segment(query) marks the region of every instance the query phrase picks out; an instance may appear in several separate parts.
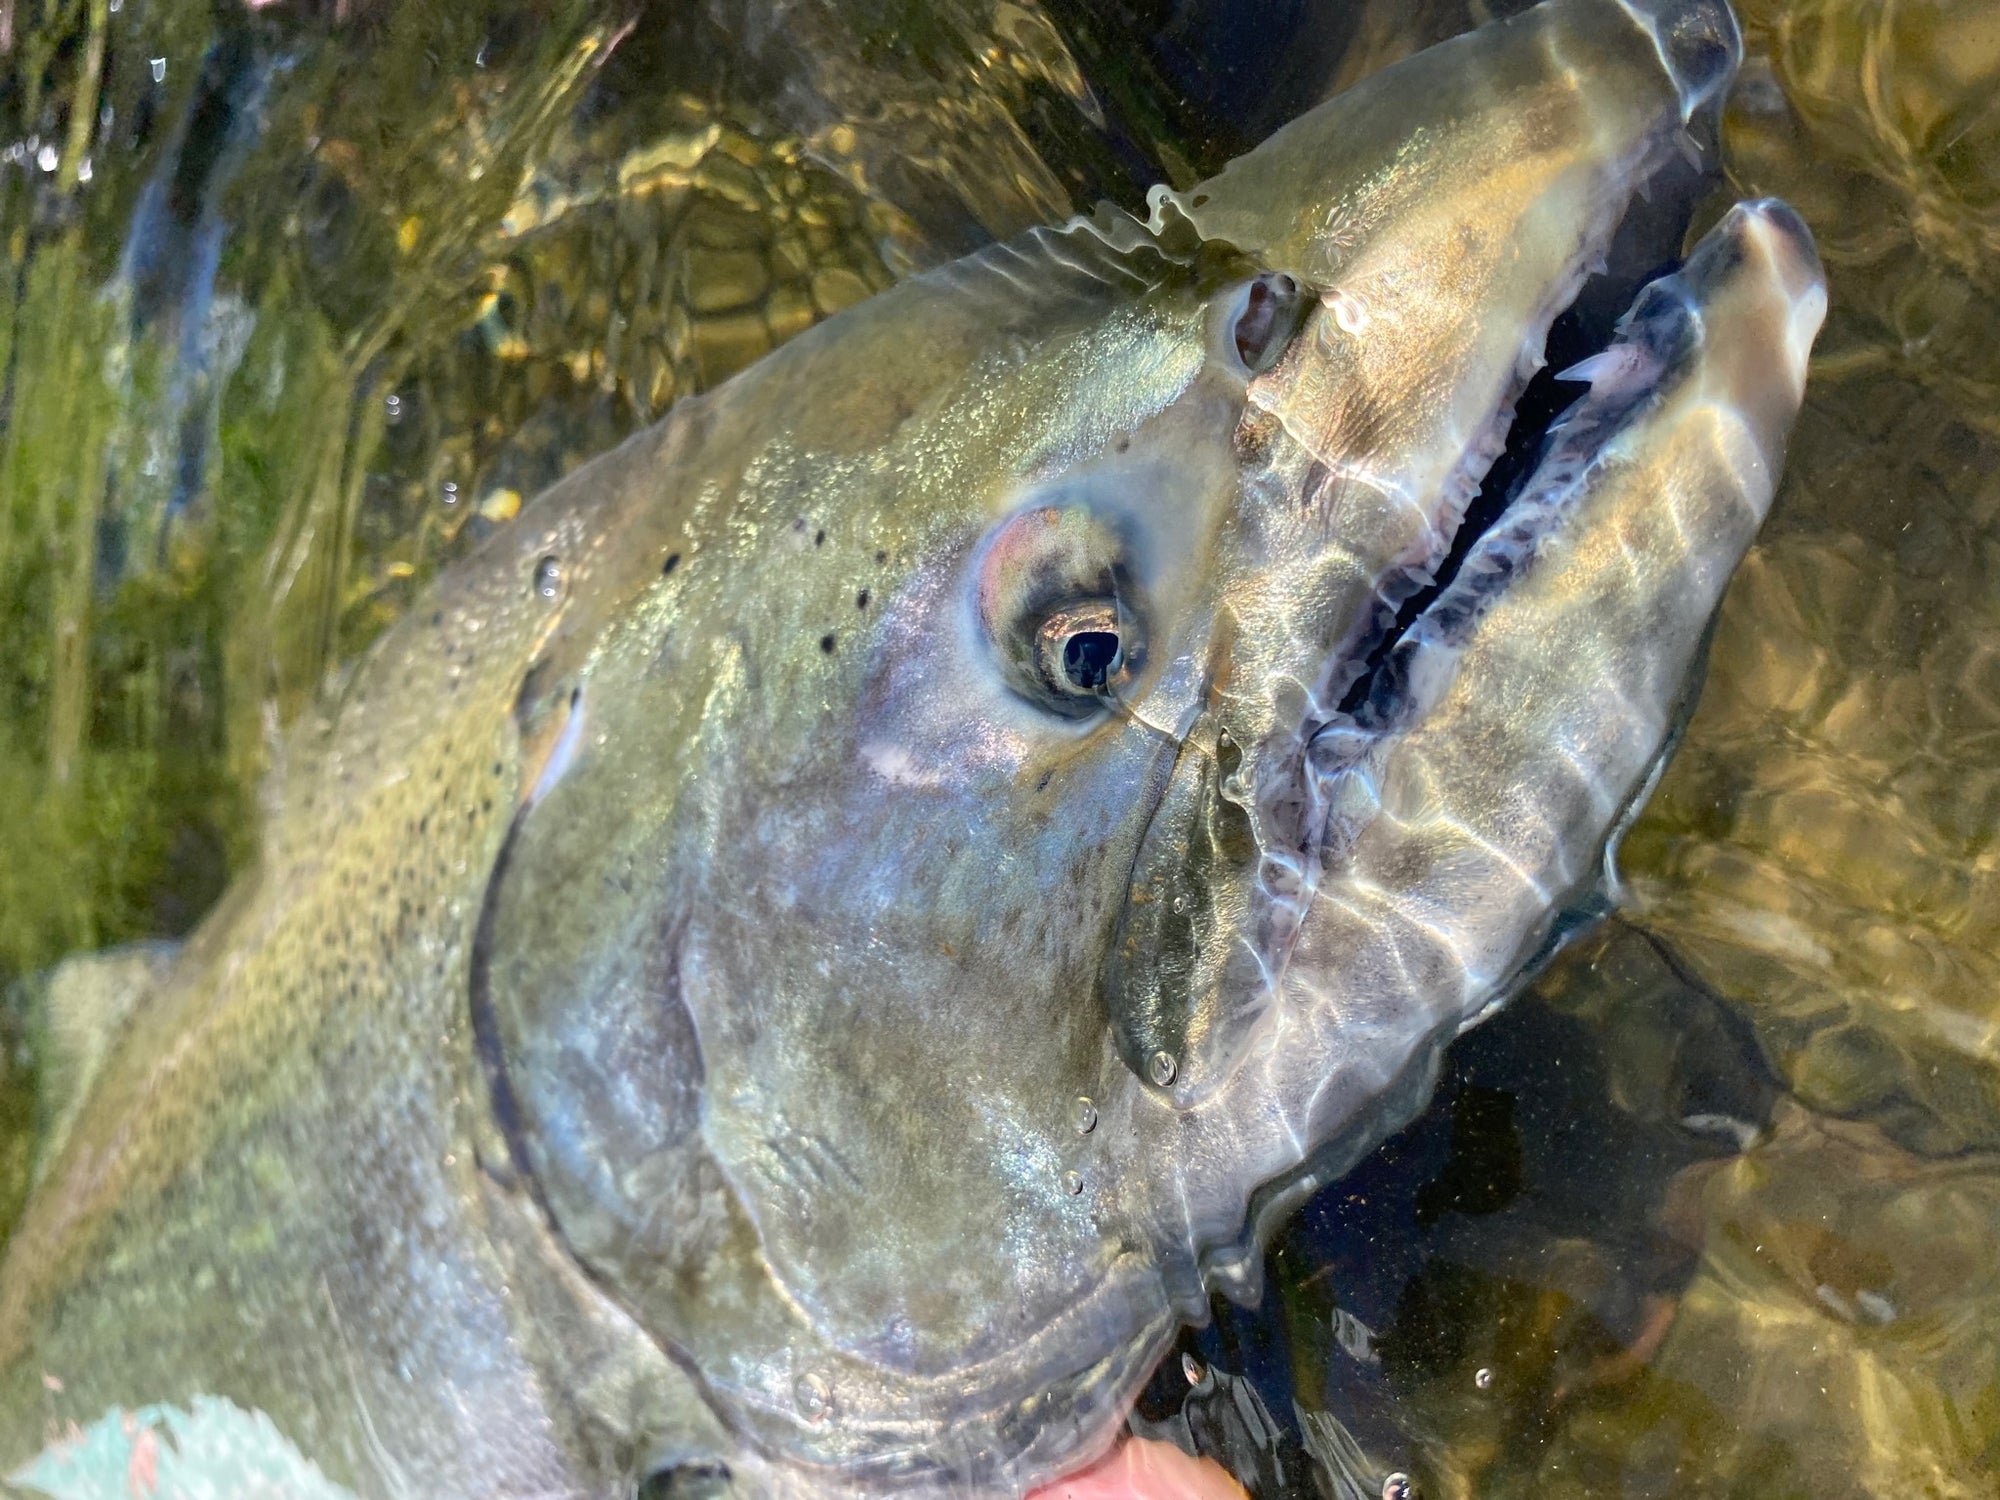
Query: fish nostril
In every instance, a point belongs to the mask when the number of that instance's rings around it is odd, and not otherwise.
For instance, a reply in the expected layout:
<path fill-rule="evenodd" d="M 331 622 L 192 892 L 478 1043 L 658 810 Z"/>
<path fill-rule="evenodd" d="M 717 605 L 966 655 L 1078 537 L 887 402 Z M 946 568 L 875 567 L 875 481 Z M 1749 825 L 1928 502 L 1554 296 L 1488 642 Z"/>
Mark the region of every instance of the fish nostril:
<path fill-rule="evenodd" d="M 1742 57 L 1742 38 L 1737 22 L 1726 0 L 1619 0 L 1652 38 L 1662 63 L 1679 92 L 1683 121 L 1691 120 L 1706 108 L 1717 109 Z"/>

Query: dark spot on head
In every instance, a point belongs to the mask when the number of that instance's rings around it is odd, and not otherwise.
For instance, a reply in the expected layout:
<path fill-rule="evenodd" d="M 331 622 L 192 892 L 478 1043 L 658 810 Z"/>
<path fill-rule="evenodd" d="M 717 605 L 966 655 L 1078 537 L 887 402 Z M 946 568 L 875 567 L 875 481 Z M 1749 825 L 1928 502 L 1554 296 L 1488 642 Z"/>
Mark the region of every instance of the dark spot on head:
<path fill-rule="evenodd" d="M 675 552 L 669 554 L 664 561 L 662 567 L 662 576 L 669 576 L 677 569 L 681 560 L 681 553 Z"/>
<path fill-rule="evenodd" d="M 492 774 L 497 778 L 503 776 L 503 763 L 495 761 L 492 767 Z"/>
<path fill-rule="evenodd" d="M 814 543 L 815 547 L 823 545 L 826 538 L 826 532 L 822 529 L 815 532 Z"/>
<path fill-rule="evenodd" d="M 730 1468 L 718 1461 L 683 1464 L 651 1474 L 641 1483 L 636 1500 L 716 1500 L 728 1491 L 731 1478 Z"/>
<path fill-rule="evenodd" d="M 1115 452 L 1122 454 L 1130 450 L 1131 441 L 1129 437 L 1120 437 L 1115 444 Z"/>
<path fill-rule="evenodd" d="M 804 532 L 806 524 L 805 520 L 802 516 L 795 518 L 794 527 L 794 532 Z"/>
<path fill-rule="evenodd" d="M 886 563 L 887 555 L 885 551 L 879 550 L 874 553 L 874 561 L 879 565 Z"/>
<path fill-rule="evenodd" d="M 857 609 L 865 610 L 869 606 L 871 595 L 867 588 L 863 588 L 857 593 L 855 601 Z"/>
<path fill-rule="evenodd" d="M 836 644 L 836 637 L 834 633 L 830 632 L 820 637 L 819 646 L 822 652 L 829 655 L 834 652 Z"/>
<path fill-rule="evenodd" d="M 433 627 L 441 627 L 444 615 L 441 609 L 434 612 L 431 622 Z"/>
<path fill-rule="evenodd" d="M 1040 792 L 1046 790 L 1052 778 L 1053 771 L 1049 770 L 1044 772 L 1038 780 L 1035 791 Z"/>

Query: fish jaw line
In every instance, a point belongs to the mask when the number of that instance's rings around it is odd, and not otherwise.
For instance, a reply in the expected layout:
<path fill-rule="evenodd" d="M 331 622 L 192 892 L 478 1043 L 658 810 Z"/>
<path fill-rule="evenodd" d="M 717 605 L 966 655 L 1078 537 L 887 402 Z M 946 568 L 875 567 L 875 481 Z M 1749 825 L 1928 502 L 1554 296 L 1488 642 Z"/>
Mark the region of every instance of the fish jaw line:
<path fill-rule="evenodd" d="M 1401 1031 L 1421 1058 L 1499 1006 L 1557 943 L 1555 915 L 1604 875 L 1594 856 L 1634 814 L 1689 703 L 1684 684 L 1723 588 L 1767 510 L 1802 387 L 1803 354 L 1826 303 L 1811 239 L 1790 209 L 1768 202 L 1735 207 L 1677 271 L 1642 288 L 1582 396 L 1549 429 L 1539 461 L 1499 518 L 1482 533 L 1448 584 L 1403 633 L 1353 712 L 1334 719 L 1311 747 L 1304 774 L 1318 785 L 1312 914 L 1293 933 L 1291 986 L 1278 1011 L 1302 1028 L 1294 1042 L 1342 1053 L 1334 1032 L 1353 1024 Z M 1374 925 L 1378 948 L 1405 966 L 1406 992 L 1386 999 L 1320 980 L 1328 953 L 1354 956 L 1348 939 Z M 1333 1172 L 1310 1159 L 1329 1126 L 1315 1097 L 1285 1122 L 1301 1171 L 1264 1201 L 1305 1191 Z M 1505 806 L 1538 810 L 1534 833 L 1509 848 Z M 1540 763 L 1509 771 L 1512 743 L 1545 746 Z M 1461 770 L 1470 749 L 1495 749 L 1496 769 Z M 1439 799 L 1406 823 L 1412 785 Z M 1439 846 L 1423 824 L 1450 823 L 1454 840 Z M 1408 862 L 1408 892 L 1383 878 Z"/>
<path fill-rule="evenodd" d="M 1473 435 L 1463 443 L 1432 499 L 1417 549 L 1396 556 L 1381 575 L 1376 605 L 1329 647 L 1295 729 L 1265 750 L 1254 794 L 1267 816 L 1276 802 L 1306 794 L 1302 805 L 1310 805 L 1308 749 L 1317 737 L 1343 717 L 1337 706 L 1368 669 L 1370 653 L 1385 639 L 1402 604 L 1435 582 L 1486 476 L 1507 445 L 1520 398 L 1534 376 L 1546 366 L 1546 344 L 1555 321 L 1575 303 L 1588 278 L 1604 269 L 1608 247 L 1632 204 L 1652 175 L 1677 156 L 1675 131 L 1645 140 L 1613 175 L 1614 188 L 1585 227 L 1575 248 L 1526 320 L 1519 348 L 1500 394 Z M 1259 893 L 1274 921 L 1264 934 L 1262 968 L 1269 1002 L 1283 989 L 1299 921 L 1318 891 L 1325 818 L 1323 807 L 1317 818 L 1290 829 L 1278 848 L 1294 863 L 1300 879 L 1295 892 L 1278 891 L 1260 874 Z M 1330 473 L 1339 474 L 1338 457 L 1316 447 L 1315 436 L 1287 418 L 1279 402 L 1261 403 L 1253 385 L 1250 405 L 1273 416 L 1301 450 Z M 1283 826 L 1266 816 L 1262 827 Z"/>

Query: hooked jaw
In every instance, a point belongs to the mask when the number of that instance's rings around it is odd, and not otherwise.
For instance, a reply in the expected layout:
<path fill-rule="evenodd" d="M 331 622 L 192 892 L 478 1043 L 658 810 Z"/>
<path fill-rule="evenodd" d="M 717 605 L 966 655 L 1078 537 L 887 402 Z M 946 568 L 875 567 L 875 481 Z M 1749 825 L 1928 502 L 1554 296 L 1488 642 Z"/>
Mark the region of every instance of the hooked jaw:
<path fill-rule="evenodd" d="M 1215 751 L 1184 758 L 1135 866 L 1120 951 L 1156 952 L 1160 913 L 1196 906 L 1171 967 L 1113 961 L 1104 986 L 1120 1053 L 1133 1074 L 1182 1111 L 1220 1089 L 1262 1029 L 1312 886 L 1316 788 L 1307 774 L 1307 746 L 1351 696 L 1415 601 L 1434 588 L 1488 472 L 1507 445 L 1516 403 L 1543 362 L 1548 331 L 1603 261 L 1628 208 L 1656 170 L 1682 160 L 1688 119 L 1714 106 L 1741 50 L 1733 19 L 1719 0 L 1555 0 L 1416 56 L 1318 107 L 1193 191 L 1156 199 L 1156 221 L 1182 216 L 1206 239 L 1225 242 L 1318 293 L 1300 331 L 1273 366 L 1250 380 L 1238 440 L 1244 487 L 1233 529 L 1236 576 L 1221 589 L 1216 631 L 1228 641 L 1229 671 L 1189 740 Z M 1255 867 L 1233 894 L 1213 870 L 1232 843 L 1255 849 Z"/>
<path fill-rule="evenodd" d="M 1643 797 L 1687 709 L 1687 684 L 1721 594 L 1768 507 L 1827 297 L 1809 232 L 1789 207 L 1769 199 L 1734 207 L 1677 271 L 1645 287 L 1587 376 L 1589 389 L 1550 430 L 1539 465 L 1441 590 L 1386 653 L 1352 710 L 1307 726 L 1299 783 L 1307 812 L 1305 883 L 1284 951 L 1264 956 L 1271 989 L 1262 1026 L 1229 1075 L 1175 1130 L 1189 1165 L 1174 1211 L 1205 1204 L 1214 1217 L 1187 1222 L 1211 1281 L 1255 1275 L 1242 1217 L 1247 1184 L 1265 1184 L 1250 1205 L 1253 1222 L 1338 1174 L 1427 1095 L 1442 1046 L 1503 1001 L 1556 943 L 1561 915 L 1604 881 L 1603 851 Z"/>

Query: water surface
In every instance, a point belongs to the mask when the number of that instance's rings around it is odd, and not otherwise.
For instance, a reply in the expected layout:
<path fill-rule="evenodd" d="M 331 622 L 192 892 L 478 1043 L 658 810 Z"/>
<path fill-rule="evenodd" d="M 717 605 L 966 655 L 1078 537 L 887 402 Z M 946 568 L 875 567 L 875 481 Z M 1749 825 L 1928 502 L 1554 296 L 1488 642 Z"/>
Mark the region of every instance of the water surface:
<path fill-rule="evenodd" d="M 273 731 L 321 698 L 439 567 L 502 526 L 546 483 L 818 320 L 917 268 L 1108 198 L 1136 208 L 1150 182 L 1192 183 L 1321 94 L 1508 7 L 1443 0 L 853 0 L 778 8 L 752 0 L 201 3 L 190 0 L 0 0 L 0 987 L 0 1235 L 20 1202 L 32 1149 L 38 1023 L 25 980 L 72 951 L 185 933 L 252 853 Z M 1834 295 L 1781 498 L 1724 606 L 1705 695 L 1681 753 L 1625 849 L 1628 910 L 1459 1049 L 1435 1107 L 1302 1213 L 1272 1248 L 1260 1307 L 1224 1308 L 1160 1369 L 1136 1419 L 1228 1459 L 1259 1495 L 1375 1495 L 1393 1470 L 1426 1496 L 1989 1496 L 2000 1490 L 2000 42 L 1992 0 L 1744 0 L 1749 57 L 1723 129 L 1729 194 L 1782 193 L 1818 234 Z"/>

